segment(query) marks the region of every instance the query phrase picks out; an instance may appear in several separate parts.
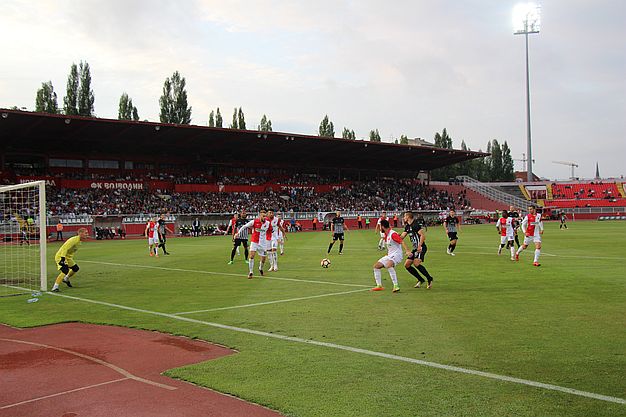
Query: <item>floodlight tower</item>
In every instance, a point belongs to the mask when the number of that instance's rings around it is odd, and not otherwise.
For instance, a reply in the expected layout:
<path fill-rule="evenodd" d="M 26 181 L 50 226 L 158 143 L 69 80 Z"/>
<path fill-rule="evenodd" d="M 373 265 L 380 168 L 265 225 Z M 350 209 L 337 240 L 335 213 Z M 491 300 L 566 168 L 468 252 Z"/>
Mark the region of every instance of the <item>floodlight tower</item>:
<path fill-rule="evenodd" d="M 527 129 L 527 181 L 533 181 L 532 166 L 533 161 L 532 157 L 531 136 L 530 101 L 529 72 L 528 34 L 539 33 L 540 25 L 540 6 L 533 3 L 528 3 L 524 4 L 518 4 L 513 10 L 513 18 L 514 34 L 525 34 L 526 70 L 526 85 Z"/>

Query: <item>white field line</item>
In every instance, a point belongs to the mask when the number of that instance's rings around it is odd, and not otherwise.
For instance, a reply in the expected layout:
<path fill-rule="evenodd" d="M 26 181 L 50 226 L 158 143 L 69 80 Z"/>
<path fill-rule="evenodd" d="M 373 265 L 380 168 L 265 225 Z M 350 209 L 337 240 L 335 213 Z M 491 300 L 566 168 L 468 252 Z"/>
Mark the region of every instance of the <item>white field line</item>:
<path fill-rule="evenodd" d="M 88 389 L 102 386 L 122 381 L 128 380 L 128 378 L 121 378 L 118 379 L 101 383 L 82 387 L 75 389 L 61 392 L 49 395 L 31 399 L 12 404 L 7 405 L 0 407 L 0 410 L 9 408 L 25 404 L 59 396 Z"/>
<path fill-rule="evenodd" d="M 369 291 L 369 289 L 359 289 L 355 290 L 343 292 L 329 293 L 318 295 L 302 297 L 287 299 L 264 302 L 255 303 L 243 305 L 232 306 L 200 310 L 172 313 L 174 315 L 185 315 L 206 312 L 218 311 L 251 307 L 274 304 L 305 300 L 326 297 L 342 295 L 355 293 L 360 292 Z"/>
<path fill-rule="evenodd" d="M 255 330 L 194 319 L 187 317 L 141 309 L 137 308 L 56 293 L 50 293 L 50 295 L 131 311 L 183 321 L 221 329 L 299 343 L 324 347 L 404 362 L 460 373 L 539 388 L 549 390 L 620 404 L 626 404 L 624 399 L 575 389 L 518 378 L 448 365 L 374 351 L 337 344 L 276 334 Z"/>
<path fill-rule="evenodd" d="M 556 254 L 547 253 L 542 251 L 542 256 L 547 256 L 564 258 L 581 259 L 613 260 L 619 261 L 623 261 L 623 258 L 617 257 L 604 257 L 600 256 L 578 255 Z M 492 249 L 492 247 L 484 246 L 465 245 L 459 244 L 457 251 L 454 253 L 462 253 L 487 255 L 492 254 L 492 252 L 475 252 L 465 251 L 464 248 L 477 249 Z M 361 250 L 366 249 L 375 249 L 376 244 L 367 246 L 359 245 L 350 245 L 346 244 L 344 251 L 349 254 L 350 249 L 357 249 Z M 324 252 L 326 248 L 319 246 L 299 246 L 291 249 L 295 251 L 301 250 L 319 249 Z M 498 240 L 493 248 L 495 248 L 493 254 L 495 254 L 499 246 Z M 534 247 L 532 243 L 526 250 L 534 251 Z M 183 244 L 185 246 L 203 246 L 205 245 Z M 429 252 L 432 254 L 433 249 L 429 247 Z M 285 249 L 289 251 L 290 247 Z"/>
<path fill-rule="evenodd" d="M 582 259 L 603 260 L 608 260 L 623 261 L 625 258 L 613 257 L 602 257 L 579 255 L 559 255 L 555 254 L 547 253 L 542 250 L 541 256 L 546 256 L 562 258 Z M 462 249 L 458 249 L 453 252 L 457 255 L 461 254 L 484 255 L 497 255 L 497 247 L 491 252 L 484 252 L 466 251 Z M 534 247 L 530 246 L 521 253 L 534 253 Z M 507 249 L 503 249 L 503 256 L 508 253 L 510 253 Z"/>
<path fill-rule="evenodd" d="M 17 343 L 22 344 L 41 347 L 59 351 L 91 361 L 109 368 L 122 375 L 127 379 L 129 379 L 144 383 L 168 390 L 175 390 L 178 388 L 145 379 L 134 375 L 122 368 L 110 363 L 94 357 L 70 350 L 54 346 L 17 339 L 4 338 L 0 338 L 0 341 Z"/>
<path fill-rule="evenodd" d="M 81 260 L 81 263 L 90 263 L 104 265 L 124 267 L 128 267 L 161 270 L 177 272 L 182 272 L 213 275 L 224 276 L 247 277 L 247 274 L 241 274 L 207 271 L 186 269 L 176 268 L 162 267 L 146 265 L 126 264 L 106 262 Z M 370 285 L 343 283 L 329 281 L 309 280 L 294 278 L 270 276 L 265 275 L 262 279 L 265 280 L 274 280 L 298 282 L 342 286 L 366 288 L 370 288 Z"/>

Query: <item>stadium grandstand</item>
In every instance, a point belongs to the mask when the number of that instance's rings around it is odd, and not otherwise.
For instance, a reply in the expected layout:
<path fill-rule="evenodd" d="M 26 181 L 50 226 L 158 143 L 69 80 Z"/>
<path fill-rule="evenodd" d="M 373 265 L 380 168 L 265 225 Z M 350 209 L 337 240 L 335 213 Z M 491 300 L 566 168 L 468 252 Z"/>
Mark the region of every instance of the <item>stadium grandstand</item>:
<path fill-rule="evenodd" d="M 47 199 L 50 226 L 62 221 L 69 230 L 84 226 L 107 230 L 126 230 L 129 235 L 142 233 L 146 219 L 151 215 L 166 212 L 181 234 L 194 217 L 201 216 L 202 222 L 216 226 L 208 229 L 216 232 L 232 213 L 243 209 L 253 212 L 263 207 L 272 207 L 289 219 L 295 219 L 301 228 L 309 228 L 313 217 L 340 208 L 353 223 L 358 215 L 376 217 L 382 209 L 396 214 L 408 209 L 437 213 L 452 208 L 468 211 L 473 208 L 465 190 L 429 186 L 429 170 L 487 155 L 479 152 L 441 149 L 430 146 L 388 144 L 274 132 L 266 132 L 65 116 L 1 109 L 0 130 L 1 181 L 6 184 L 45 180 L 48 186 Z"/>
<path fill-rule="evenodd" d="M 534 203 L 544 207 L 548 216 L 564 212 L 579 219 L 622 214 L 626 205 L 623 182 L 541 182 L 481 183 L 468 177 L 459 177 L 446 182 L 430 181 L 429 171 L 440 167 L 488 155 L 479 152 L 442 149 L 424 145 L 399 145 L 282 133 L 128 121 L 35 113 L 2 109 L 0 121 L 0 180 L 4 185 L 44 179 L 48 185 L 47 202 L 51 234 L 60 220 L 69 232 L 85 225 L 93 231 L 107 230 L 106 237 L 141 234 L 148 216 L 165 213 L 181 235 L 196 216 L 201 218 L 205 233 L 220 233 L 231 213 L 245 209 L 252 213 L 263 207 L 272 207 L 294 222 L 293 227 L 309 229 L 313 218 L 338 209 L 344 211 L 349 224 L 355 225 L 357 215 L 374 218 L 384 209 L 393 215 L 409 209 L 420 211 L 436 221 L 446 209 L 456 208 L 467 218 L 490 219 L 489 213 Z"/>

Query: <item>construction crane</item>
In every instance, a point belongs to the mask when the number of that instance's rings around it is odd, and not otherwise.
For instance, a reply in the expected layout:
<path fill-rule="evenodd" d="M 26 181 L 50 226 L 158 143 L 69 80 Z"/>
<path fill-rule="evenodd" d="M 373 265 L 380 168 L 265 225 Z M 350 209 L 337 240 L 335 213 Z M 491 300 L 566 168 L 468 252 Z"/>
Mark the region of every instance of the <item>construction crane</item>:
<path fill-rule="evenodd" d="M 527 159 L 525 153 L 522 153 L 522 159 L 513 159 L 514 161 L 518 161 L 522 162 L 523 170 L 527 171 Z M 532 162 L 535 163 L 535 161 L 533 158 Z"/>
<path fill-rule="evenodd" d="M 566 165 L 571 167 L 571 179 L 574 180 L 576 179 L 574 172 L 574 169 L 579 167 L 579 165 L 578 164 L 574 162 L 560 161 L 551 161 L 556 164 Z"/>

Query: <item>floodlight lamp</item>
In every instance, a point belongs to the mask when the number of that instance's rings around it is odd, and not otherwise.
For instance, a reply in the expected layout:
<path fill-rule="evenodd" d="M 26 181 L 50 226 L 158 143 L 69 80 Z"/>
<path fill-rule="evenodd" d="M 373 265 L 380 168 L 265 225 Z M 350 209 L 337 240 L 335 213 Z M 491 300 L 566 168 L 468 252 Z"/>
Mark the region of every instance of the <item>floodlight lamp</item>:
<path fill-rule="evenodd" d="M 535 33 L 539 33 L 540 29 L 540 13 L 541 7 L 534 3 L 523 3 L 515 6 L 513 10 L 513 22 L 514 34 Z"/>
<path fill-rule="evenodd" d="M 66 119 L 64 120 L 65 124 L 69 124 L 68 125 L 71 123 L 71 119 Z"/>
<path fill-rule="evenodd" d="M 8 113 L 2 113 L 2 118 L 4 119 L 8 118 Z"/>

